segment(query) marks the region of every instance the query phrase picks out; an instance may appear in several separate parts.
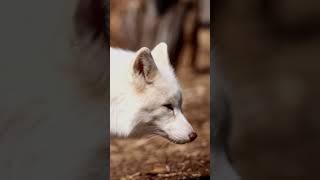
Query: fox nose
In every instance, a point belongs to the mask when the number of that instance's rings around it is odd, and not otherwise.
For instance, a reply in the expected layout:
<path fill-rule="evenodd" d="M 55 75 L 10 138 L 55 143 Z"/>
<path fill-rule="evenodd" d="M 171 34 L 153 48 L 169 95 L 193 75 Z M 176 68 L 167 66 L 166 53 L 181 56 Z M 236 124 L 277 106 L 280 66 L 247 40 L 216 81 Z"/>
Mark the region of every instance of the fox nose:
<path fill-rule="evenodd" d="M 197 133 L 193 132 L 188 135 L 190 140 L 190 142 L 196 139 L 197 137 Z"/>

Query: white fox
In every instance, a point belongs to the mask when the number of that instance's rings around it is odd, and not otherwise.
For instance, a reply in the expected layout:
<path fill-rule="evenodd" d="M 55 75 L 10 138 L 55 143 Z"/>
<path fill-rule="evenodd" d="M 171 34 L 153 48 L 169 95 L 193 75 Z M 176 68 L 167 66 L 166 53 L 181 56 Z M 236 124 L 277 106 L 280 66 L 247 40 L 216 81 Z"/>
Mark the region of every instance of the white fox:
<path fill-rule="evenodd" d="M 181 144 L 190 142 L 196 139 L 197 135 L 181 111 L 182 97 L 180 88 L 169 60 L 167 46 L 165 43 L 159 43 L 152 51 L 145 47 L 142 48 L 136 52 L 133 52 L 120 49 L 110 48 L 110 131 L 111 135 L 126 137 L 129 136 L 138 136 L 155 134 L 166 138 L 175 143 Z"/>

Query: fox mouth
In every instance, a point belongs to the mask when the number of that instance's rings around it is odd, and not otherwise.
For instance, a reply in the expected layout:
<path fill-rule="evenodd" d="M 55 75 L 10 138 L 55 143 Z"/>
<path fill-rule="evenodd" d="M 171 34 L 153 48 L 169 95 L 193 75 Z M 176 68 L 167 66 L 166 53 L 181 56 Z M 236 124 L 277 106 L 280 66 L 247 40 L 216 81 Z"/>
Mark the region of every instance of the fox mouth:
<path fill-rule="evenodd" d="M 175 139 L 169 136 L 165 131 L 161 130 L 162 131 L 159 131 L 155 133 L 154 134 L 158 135 L 166 139 L 175 144 L 186 144 L 191 142 L 193 141 L 188 140 L 190 139 L 186 140 L 181 140 Z"/>
<path fill-rule="evenodd" d="M 189 140 L 178 140 L 168 137 L 167 138 L 168 140 L 173 143 L 178 144 L 186 144 L 192 142 Z"/>
<path fill-rule="evenodd" d="M 190 138 L 184 139 L 175 138 L 171 136 L 165 131 L 151 124 L 152 125 L 146 126 L 148 127 L 144 126 L 143 129 L 144 133 L 143 134 L 139 134 L 140 130 L 137 130 L 131 133 L 131 137 L 141 137 L 145 135 L 150 136 L 150 133 L 152 137 L 154 135 L 159 136 L 175 144 L 186 144 L 191 142 L 195 139 L 188 139 Z"/>

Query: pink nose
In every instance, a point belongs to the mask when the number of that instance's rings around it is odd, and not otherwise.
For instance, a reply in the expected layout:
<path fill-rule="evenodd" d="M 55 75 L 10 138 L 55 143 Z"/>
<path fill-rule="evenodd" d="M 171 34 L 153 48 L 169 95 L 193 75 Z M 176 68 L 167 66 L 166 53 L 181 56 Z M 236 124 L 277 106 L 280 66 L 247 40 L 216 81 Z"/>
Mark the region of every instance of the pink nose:
<path fill-rule="evenodd" d="M 197 133 L 193 132 L 188 135 L 190 139 L 190 142 L 196 139 L 197 137 Z"/>

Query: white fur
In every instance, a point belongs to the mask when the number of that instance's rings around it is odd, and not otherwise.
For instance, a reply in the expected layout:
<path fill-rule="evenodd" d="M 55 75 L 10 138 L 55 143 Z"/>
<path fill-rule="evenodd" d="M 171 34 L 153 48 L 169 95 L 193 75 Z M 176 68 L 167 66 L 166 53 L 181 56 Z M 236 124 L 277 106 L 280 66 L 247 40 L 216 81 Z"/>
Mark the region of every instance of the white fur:
<path fill-rule="evenodd" d="M 181 104 L 178 104 L 181 98 L 181 91 L 168 57 L 167 46 L 165 43 L 160 43 L 150 52 L 157 68 L 157 74 L 154 78 L 152 84 L 145 84 L 142 93 L 137 91 L 135 84 L 137 81 L 142 84 L 144 83 L 142 78 L 137 78 L 134 74 L 134 63 L 139 52 L 133 52 L 120 49 L 110 48 L 110 133 L 113 135 L 126 137 L 131 135 L 136 136 L 155 134 L 162 136 L 176 143 L 183 143 L 190 142 L 189 134 L 193 132 L 193 129 L 181 111 Z M 174 111 L 171 111 L 163 105 L 168 103 L 173 105 Z"/>

